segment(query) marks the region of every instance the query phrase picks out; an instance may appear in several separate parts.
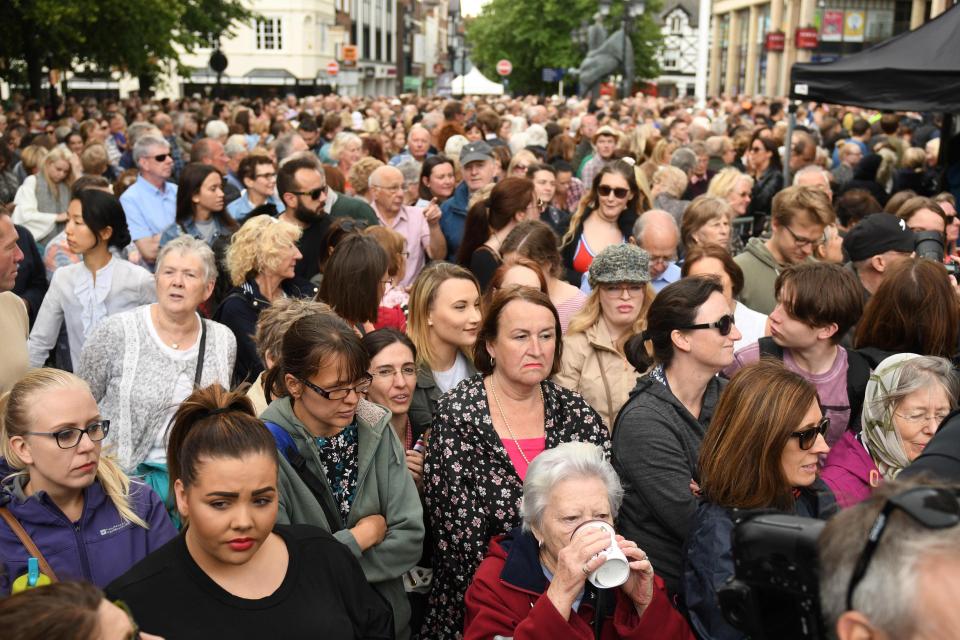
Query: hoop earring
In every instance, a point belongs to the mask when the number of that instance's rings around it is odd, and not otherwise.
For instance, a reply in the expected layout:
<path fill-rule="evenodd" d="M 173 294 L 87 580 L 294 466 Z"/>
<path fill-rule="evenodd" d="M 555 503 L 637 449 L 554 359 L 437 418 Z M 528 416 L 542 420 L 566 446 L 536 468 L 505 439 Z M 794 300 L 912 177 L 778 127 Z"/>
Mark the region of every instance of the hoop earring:
<path fill-rule="evenodd" d="M 495 365 L 496 361 L 494 356 L 493 358 L 491 355 L 491 367 L 495 369 Z"/>

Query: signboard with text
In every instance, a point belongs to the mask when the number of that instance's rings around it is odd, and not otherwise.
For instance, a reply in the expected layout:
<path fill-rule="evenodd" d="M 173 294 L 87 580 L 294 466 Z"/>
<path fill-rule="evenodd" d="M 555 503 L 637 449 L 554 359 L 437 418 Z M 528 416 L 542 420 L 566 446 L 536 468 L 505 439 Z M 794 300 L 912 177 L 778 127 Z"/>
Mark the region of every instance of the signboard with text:
<path fill-rule="evenodd" d="M 782 52 L 785 48 L 785 34 L 781 31 L 774 32 L 766 33 L 765 48 L 767 52 Z"/>
<path fill-rule="evenodd" d="M 813 50 L 817 48 L 819 44 L 817 30 L 813 27 L 800 27 L 796 29 L 795 36 L 795 45 L 797 49 Z"/>

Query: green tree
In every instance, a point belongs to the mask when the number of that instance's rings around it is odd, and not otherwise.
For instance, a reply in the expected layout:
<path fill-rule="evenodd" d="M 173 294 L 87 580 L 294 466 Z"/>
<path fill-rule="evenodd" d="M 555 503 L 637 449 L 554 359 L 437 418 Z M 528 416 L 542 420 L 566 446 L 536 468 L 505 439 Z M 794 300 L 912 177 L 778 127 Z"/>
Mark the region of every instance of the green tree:
<path fill-rule="evenodd" d="M 161 63 L 172 61 L 178 63 L 181 52 L 191 52 L 210 35 L 230 35 L 237 22 L 253 19 L 253 15 L 241 0 L 3 0 L 0 4 L 0 76 L 13 80 L 21 79 L 24 71 L 33 97 L 39 98 L 44 70 L 69 69 L 79 64 L 88 64 L 103 69 L 118 69 L 143 78 L 155 77 Z"/>
<path fill-rule="evenodd" d="M 536 93 L 556 87 L 542 83 L 541 69 L 545 67 L 564 68 L 578 67 L 584 56 L 578 44 L 572 40 L 570 34 L 584 19 L 591 20 L 597 9 L 596 0 L 492 0 L 484 6 L 481 14 L 467 24 L 467 37 L 473 47 L 471 58 L 486 76 L 495 77 L 496 62 L 503 58 L 509 59 L 514 67 L 509 79 L 511 90 L 518 93 Z M 636 76 L 638 80 L 654 78 L 660 72 L 654 56 L 661 42 L 660 28 L 653 22 L 653 16 L 660 7 L 660 0 L 648 0 L 645 14 L 637 20 L 631 38 L 633 43 L 636 62 Z M 622 3 L 615 3 L 606 24 L 610 33 L 619 28 L 623 7 Z"/>

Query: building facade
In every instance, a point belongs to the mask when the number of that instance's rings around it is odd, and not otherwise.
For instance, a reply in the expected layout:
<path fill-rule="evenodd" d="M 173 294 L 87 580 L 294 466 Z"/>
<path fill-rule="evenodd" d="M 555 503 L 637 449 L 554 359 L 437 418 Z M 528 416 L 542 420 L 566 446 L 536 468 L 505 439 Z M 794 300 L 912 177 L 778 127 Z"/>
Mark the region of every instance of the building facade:
<path fill-rule="evenodd" d="M 682 97 L 694 94 L 696 68 L 699 0 L 667 0 L 658 17 L 663 41 L 657 57 L 662 73 L 656 80 L 658 95 L 670 97 Z"/>
<path fill-rule="evenodd" d="M 712 7 L 708 85 L 707 95 L 758 95 L 781 96 L 788 92 L 790 69 L 795 62 L 827 62 L 862 50 L 896 34 L 914 29 L 946 10 L 956 0 L 717 0 Z"/>

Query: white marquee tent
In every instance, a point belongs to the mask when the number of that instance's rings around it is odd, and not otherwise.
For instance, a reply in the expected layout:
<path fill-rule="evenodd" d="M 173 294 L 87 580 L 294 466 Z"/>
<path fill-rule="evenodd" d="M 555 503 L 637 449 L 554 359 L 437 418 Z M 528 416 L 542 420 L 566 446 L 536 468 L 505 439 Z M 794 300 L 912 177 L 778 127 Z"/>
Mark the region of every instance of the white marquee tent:
<path fill-rule="evenodd" d="M 452 82 L 451 87 L 453 95 L 501 95 L 505 92 L 502 84 L 488 80 L 479 70 L 474 66 L 467 74 L 456 77 Z"/>

